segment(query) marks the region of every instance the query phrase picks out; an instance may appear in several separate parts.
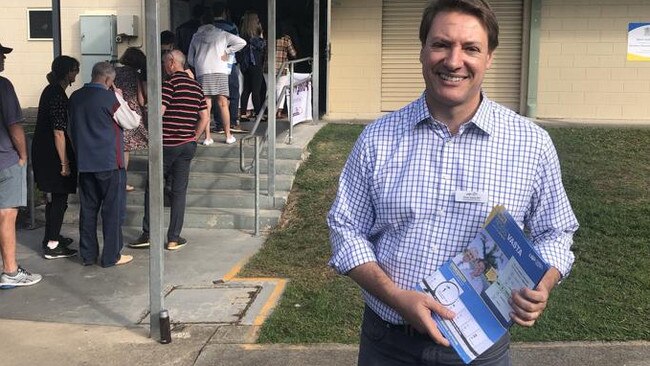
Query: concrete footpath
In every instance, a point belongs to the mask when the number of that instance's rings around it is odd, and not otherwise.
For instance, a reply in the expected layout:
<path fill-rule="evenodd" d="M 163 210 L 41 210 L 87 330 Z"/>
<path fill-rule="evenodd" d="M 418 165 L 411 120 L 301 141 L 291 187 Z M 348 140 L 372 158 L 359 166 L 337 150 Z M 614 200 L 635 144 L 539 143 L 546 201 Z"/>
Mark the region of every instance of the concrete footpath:
<path fill-rule="evenodd" d="M 237 366 L 291 366 L 308 365 L 313 366 L 356 365 L 357 345 L 322 344 L 314 345 L 271 345 L 243 344 L 238 333 L 247 332 L 240 327 L 221 325 L 189 325 L 176 330 L 171 344 L 161 345 L 147 338 L 147 327 L 122 327 L 2 320 L 0 324 L 0 349 L 2 353 L 0 364 L 5 366 L 22 365 L 144 365 L 206 366 L 210 365 Z M 593 342 L 570 342 L 566 343 L 517 343 L 512 346 L 512 365 L 537 366 L 645 366 L 650 365 L 650 342 L 611 343 Z"/>

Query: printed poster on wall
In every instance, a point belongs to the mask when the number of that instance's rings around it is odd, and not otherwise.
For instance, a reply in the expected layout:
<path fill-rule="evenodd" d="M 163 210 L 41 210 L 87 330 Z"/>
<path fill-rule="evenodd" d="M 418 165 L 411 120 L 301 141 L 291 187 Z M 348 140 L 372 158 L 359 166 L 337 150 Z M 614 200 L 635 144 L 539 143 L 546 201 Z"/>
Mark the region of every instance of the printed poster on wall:
<path fill-rule="evenodd" d="M 650 61 L 650 23 L 629 23 L 628 28 L 628 40 L 627 61 Z"/>

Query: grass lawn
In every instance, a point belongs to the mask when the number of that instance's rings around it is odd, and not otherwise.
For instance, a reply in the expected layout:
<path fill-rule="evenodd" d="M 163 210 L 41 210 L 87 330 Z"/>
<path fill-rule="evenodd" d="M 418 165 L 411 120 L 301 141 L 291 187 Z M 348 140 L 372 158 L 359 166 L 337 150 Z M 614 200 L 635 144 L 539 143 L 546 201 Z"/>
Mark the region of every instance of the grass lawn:
<path fill-rule="evenodd" d="M 564 183 L 581 226 L 575 238 L 574 249 L 576 260 L 572 274 L 553 292 L 549 307 L 535 327 L 526 329 L 515 326 L 512 331 L 515 341 L 588 340 L 650 340 L 650 211 L 650 129 L 568 128 L 548 128 L 558 150 L 562 165 Z M 281 302 L 263 327 L 259 341 L 263 343 L 317 343 L 324 342 L 357 343 L 363 304 L 358 287 L 348 278 L 336 275 L 326 264 L 330 254 L 327 228 L 325 218 L 336 192 L 339 173 L 351 148 L 363 127 L 359 125 L 328 125 L 322 129 L 310 144 L 311 156 L 300 168 L 280 227 L 273 231 L 263 248 L 244 268 L 239 276 L 271 276 L 291 279 Z"/>

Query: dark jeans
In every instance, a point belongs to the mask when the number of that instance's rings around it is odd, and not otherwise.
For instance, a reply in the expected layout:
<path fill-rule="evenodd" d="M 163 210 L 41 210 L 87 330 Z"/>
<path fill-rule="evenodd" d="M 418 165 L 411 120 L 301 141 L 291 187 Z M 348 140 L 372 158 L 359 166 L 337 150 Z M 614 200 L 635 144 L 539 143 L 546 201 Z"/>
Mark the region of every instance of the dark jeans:
<path fill-rule="evenodd" d="M 239 102 L 240 98 L 239 87 L 238 67 L 235 63 L 233 66 L 231 74 L 230 73 L 228 81 L 229 89 L 229 98 L 230 126 L 232 127 L 237 125 L 237 121 L 239 114 Z M 219 108 L 215 106 L 212 109 L 216 129 L 219 130 L 223 129 L 223 125 L 221 121 L 221 115 L 219 111 Z"/>
<path fill-rule="evenodd" d="M 45 231 L 43 241 L 43 246 L 44 248 L 49 241 L 60 241 L 60 231 L 62 226 L 64 214 L 68 207 L 68 193 L 47 193 L 47 199 L 45 207 Z"/>
<path fill-rule="evenodd" d="M 262 107 L 264 95 L 263 94 L 264 79 L 262 69 L 260 66 L 250 66 L 243 74 L 244 80 L 240 103 L 240 107 L 242 112 L 247 110 L 248 101 L 251 94 L 255 113 L 259 113 Z"/>
<path fill-rule="evenodd" d="M 398 326 L 391 325 L 384 321 L 366 305 L 362 323 L 358 365 L 362 366 L 413 365 L 439 366 L 456 365 L 460 366 L 465 364 L 452 347 L 446 347 L 438 345 L 427 336 L 418 333 L 408 334 Z M 502 338 L 484 353 L 473 361 L 470 365 L 493 366 L 511 366 L 509 351 L 510 337 L 507 332 Z"/>
<path fill-rule="evenodd" d="M 97 234 L 97 220 L 99 211 L 101 208 L 102 224 L 102 230 L 104 242 L 100 263 L 102 267 L 111 267 L 119 260 L 121 251 L 123 246 L 122 227 L 125 218 L 126 208 L 125 186 L 126 182 L 126 173 L 124 169 L 101 172 L 85 172 L 79 174 L 79 192 L 80 206 L 79 229 L 80 233 L 79 252 L 84 264 L 94 264 L 97 260 L 99 249 Z"/>
<path fill-rule="evenodd" d="M 183 226 L 186 203 L 186 198 L 191 162 L 195 154 L 197 146 L 196 142 L 191 142 L 179 146 L 171 147 L 163 147 L 163 174 L 165 181 L 171 181 L 170 202 L 170 221 L 167 234 L 168 241 L 178 241 Z M 150 231 L 149 222 L 149 193 L 148 176 L 145 191 L 145 198 L 143 224 L 143 232 L 148 235 Z"/>

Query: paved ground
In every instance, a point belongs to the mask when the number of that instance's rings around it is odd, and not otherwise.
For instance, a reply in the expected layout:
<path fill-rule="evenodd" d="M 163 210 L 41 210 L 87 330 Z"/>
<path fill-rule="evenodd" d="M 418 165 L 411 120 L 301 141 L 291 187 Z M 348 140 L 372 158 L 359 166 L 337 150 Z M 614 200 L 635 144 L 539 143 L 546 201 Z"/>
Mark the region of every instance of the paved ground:
<path fill-rule="evenodd" d="M 0 350 L 3 356 L 0 364 L 8 366 L 19 365 L 96 365 L 115 366 L 119 365 L 230 366 L 297 366 L 301 365 L 320 366 L 351 366 L 356 364 L 357 349 L 355 345 L 324 344 L 314 345 L 262 345 L 241 343 L 245 338 L 255 334 L 250 328 L 220 325 L 191 325 L 175 330 L 172 344 L 162 345 L 147 339 L 147 327 L 123 327 L 0 320 Z M 617 343 L 583 342 L 514 344 L 512 348 L 513 365 L 534 366 L 650 366 L 650 342 Z"/>

